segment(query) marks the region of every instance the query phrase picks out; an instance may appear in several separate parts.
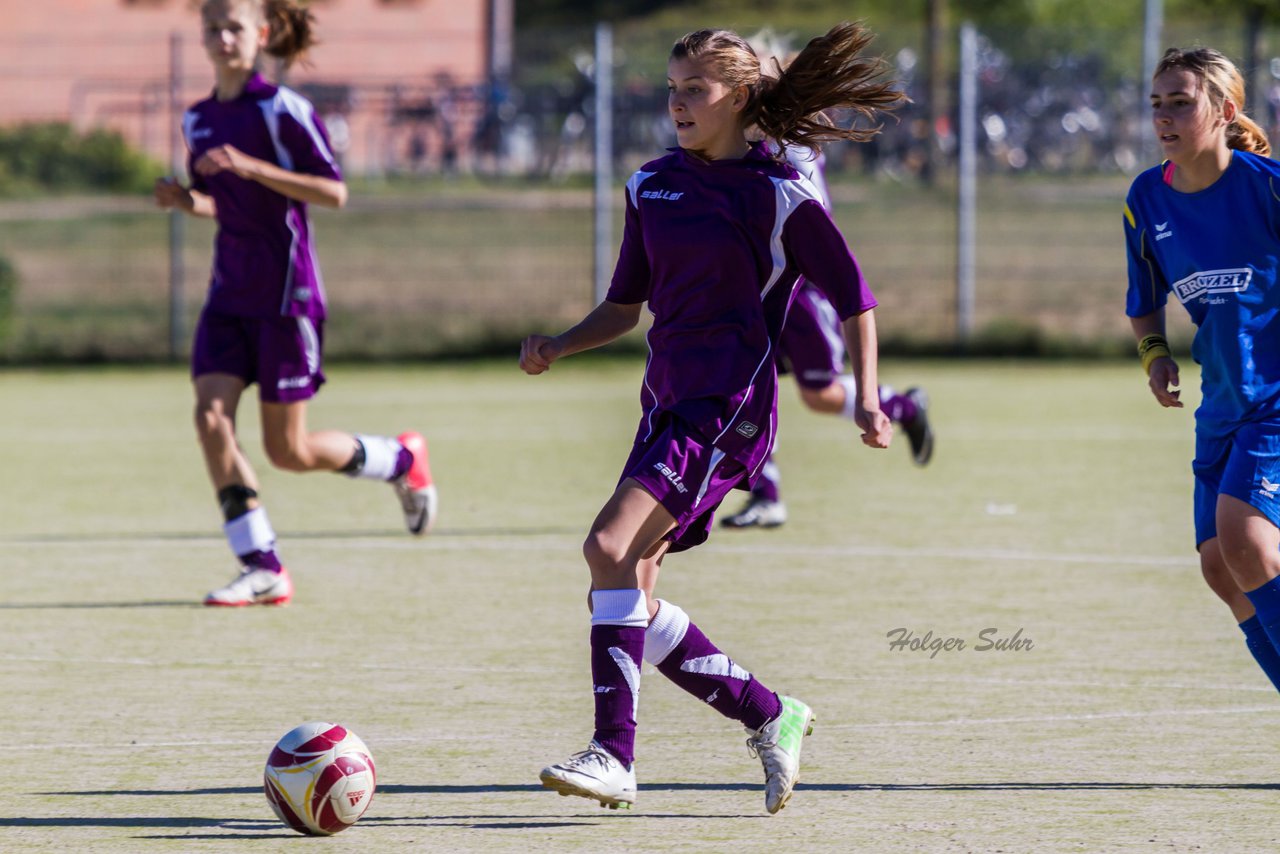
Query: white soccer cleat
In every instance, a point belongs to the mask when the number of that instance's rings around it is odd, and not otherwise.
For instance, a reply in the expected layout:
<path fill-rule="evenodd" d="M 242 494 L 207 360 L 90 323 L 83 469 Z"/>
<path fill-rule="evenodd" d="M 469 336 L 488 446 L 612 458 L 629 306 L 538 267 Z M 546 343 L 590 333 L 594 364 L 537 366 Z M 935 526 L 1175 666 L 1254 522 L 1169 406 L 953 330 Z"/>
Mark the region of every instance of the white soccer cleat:
<path fill-rule="evenodd" d="M 753 495 L 748 500 L 745 506 L 737 513 L 722 519 L 721 523 L 722 527 L 737 528 L 746 528 L 750 527 L 771 528 L 783 525 L 787 520 L 787 510 L 785 504 L 780 501 L 772 501 Z"/>
<path fill-rule="evenodd" d="M 227 585 L 211 592 L 204 599 L 205 606 L 242 607 L 257 604 L 283 606 L 289 602 L 293 594 L 293 586 L 287 569 L 282 567 L 279 572 L 263 569 L 244 568 L 238 577 Z"/>
<path fill-rule="evenodd" d="M 557 791 L 562 797 L 571 795 L 597 800 L 601 806 L 613 809 L 629 808 L 635 803 L 636 785 L 634 766 L 624 767 L 621 762 L 593 740 L 586 750 L 576 754 L 564 762 L 544 768 L 540 774 L 543 787 Z"/>
<path fill-rule="evenodd" d="M 423 535 L 429 532 L 436 522 L 438 500 L 437 491 L 432 479 L 428 462 L 427 444 L 425 438 L 418 432 L 405 432 L 396 438 L 413 455 L 413 462 L 408 472 L 392 484 L 402 508 L 407 529 L 414 535 Z"/>
<path fill-rule="evenodd" d="M 799 762 L 803 737 L 812 734 L 814 716 L 812 709 L 802 702 L 791 697 L 781 697 L 782 712 L 758 731 L 748 730 L 747 746 L 750 752 L 761 760 L 766 783 L 765 804 L 768 813 L 775 814 L 785 807 L 799 778 Z"/>

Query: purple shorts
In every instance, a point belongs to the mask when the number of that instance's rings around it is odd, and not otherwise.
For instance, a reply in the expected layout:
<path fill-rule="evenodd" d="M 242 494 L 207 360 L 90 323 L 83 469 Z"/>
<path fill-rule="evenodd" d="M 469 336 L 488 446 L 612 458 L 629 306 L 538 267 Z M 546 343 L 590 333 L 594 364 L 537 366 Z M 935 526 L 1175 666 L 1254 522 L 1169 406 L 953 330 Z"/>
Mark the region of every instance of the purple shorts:
<path fill-rule="evenodd" d="M 258 383 L 260 400 L 275 403 L 289 403 L 311 399 L 325 380 L 321 365 L 323 325 L 304 317 L 250 318 L 226 314 L 205 307 L 201 314 L 195 334 L 192 356 L 192 378 L 211 373 L 229 374 L 243 379 L 247 385 Z"/>
<path fill-rule="evenodd" d="M 691 425 L 675 416 L 666 414 L 659 418 L 652 431 L 643 423 L 632 452 L 625 465 L 619 483 L 631 477 L 655 497 L 662 507 L 675 518 L 676 526 L 664 538 L 672 543 L 669 551 L 678 552 L 706 542 L 711 528 L 715 510 L 733 488 L 746 488 L 749 473 L 742 464 L 727 456 Z"/>
<path fill-rule="evenodd" d="M 780 340 L 778 365 L 779 373 L 793 373 L 798 384 L 806 388 L 821 389 L 831 385 L 843 371 L 845 351 L 839 318 L 833 306 L 815 286 L 802 282 L 788 313 Z"/>

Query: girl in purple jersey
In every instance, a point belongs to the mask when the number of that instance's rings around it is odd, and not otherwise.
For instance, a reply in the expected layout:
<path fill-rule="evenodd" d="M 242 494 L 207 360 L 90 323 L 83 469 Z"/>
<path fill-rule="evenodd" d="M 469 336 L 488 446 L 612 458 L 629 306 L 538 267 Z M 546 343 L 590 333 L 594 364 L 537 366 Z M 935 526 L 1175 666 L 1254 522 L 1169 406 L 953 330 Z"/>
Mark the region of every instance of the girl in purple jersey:
<path fill-rule="evenodd" d="M 591 663 L 595 703 L 595 734 L 586 750 L 541 771 L 544 786 L 617 808 L 635 802 L 634 744 L 641 658 L 687 691 L 747 728 L 749 748 L 763 761 L 766 811 L 774 814 L 788 802 L 797 778 L 802 737 L 811 731 L 813 711 L 798 699 L 780 697 L 713 645 L 679 606 L 653 597 L 665 554 L 704 542 L 716 508 L 730 489 L 750 485 L 772 446 L 776 422 L 776 349 L 795 286 L 802 276 L 822 289 L 838 311 L 858 382 L 856 418 L 867 446 L 887 448 L 893 429 L 877 398 L 875 301 L 844 241 L 808 182 L 759 143 L 748 142 L 748 132 L 815 148 L 826 138 L 867 139 L 877 131 L 835 127 L 822 111 L 842 107 L 870 117 L 902 101 L 881 60 L 859 56 L 873 36 L 859 25 L 841 24 L 808 45 L 778 78 L 761 76 L 761 63 L 746 41 L 733 32 L 704 30 L 687 35 L 673 46 L 668 65 L 669 111 L 680 147 L 642 167 L 628 182 L 625 235 L 608 297 L 577 325 L 556 337 L 532 335 L 523 342 L 519 364 L 528 374 L 541 374 L 561 357 L 608 343 L 636 326 L 645 301 L 653 316 L 642 396 L 643 417 L 619 483 L 591 527 L 583 549 L 591 574 Z"/>
<path fill-rule="evenodd" d="M 240 397 L 248 385 L 258 382 L 264 447 L 269 460 L 280 469 L 298 472 L 322 470 L 392 482 L 411 533 L 424 534 L 435 520 L 436 497 L 423 436 L 409 431 L 396 438 L 307 429 L 306 406 L 324 381 L 321 354 L 326 309 L 322 282 L 315 261 L 306 204 L 343 207 L 348 195 L 322 123 L 309 102 L 293 90 L 269 84 L 256 70 L 263 52 L 292 63 L 314 43 L 311 14 L 285 0 L 206 0 L 201 7 L 203 43 L 217 75 L 213 95 L 191 107 L 182 120 L 193 184 L 184 188 L 173 176 L 157 180 L 154 197 L 160 207 L 218 220 L 211 286 L 195 334 L 192 359 L 196 430 L 225 521 L 224 532 L 242 567 L 233 582 L 208 594 L 206 606 L 284 605 L 292 597 L 292 582 L 275 551 L 275 534 L 258 499 L 256 477 L 236 438 L 235 420 Z"/>
<path fill-rule="evenodd" d="M 839 319 L 834 309 L 818 287 L 801 281 L 790 310 L 778 349 L 778 373 L 792 373 L 802 402 L 810 411 L 852 419 L 856 413 L 856 377 L 844 372 L 845 349 L 840 334 Z M 918 385 L 900 393 L 885 384 L 879 387 L 880 406 L 893 423 L 901 425 L 907 438 L 912 459 L 919 466 L 927 465 L 933 455 L 934 437 L 928 414 L 928 397 Z M 787 509 L 781 495 L 781 472 L 771 453 L 741 510 L 721 519 L 721 526 L 737 529 L 779 527 L 787 522 Z M 824 157 L 800 146 L 790 145 L 781 148 L 787 163 L 813 184 L 827 210 L 834 211 L 823 173 Z"/>

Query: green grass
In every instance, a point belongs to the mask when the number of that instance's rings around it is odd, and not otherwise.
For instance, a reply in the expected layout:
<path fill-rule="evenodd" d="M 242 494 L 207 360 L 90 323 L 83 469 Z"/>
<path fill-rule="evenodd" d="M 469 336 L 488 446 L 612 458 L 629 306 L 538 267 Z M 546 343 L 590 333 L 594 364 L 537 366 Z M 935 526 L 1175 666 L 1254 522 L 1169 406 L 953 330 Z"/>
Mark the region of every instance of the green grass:
<path fill-rule="evenodd" d="M 0 520 L 0 725 L 13 753 L 7 810 L 0 810 L 0 849 L 30 851 L 285 851 L 302 844 L 275 822 L 258 787 L 271 743 L 302 720 L 339 719 L 365 738 L 378 760 L 381 789 L 362 823 L 326 845 L 342 851 L 1037 851 L 1275 850 L 1278 834 L 1268 820 L 1277 783 L 1268 736 L 1280 712 L 1274 691 L 1252 663 L 1228 614 L 1199 579 L 1190 526 L 1191 413 L 1157 408 L 1135 364 L 887 361 L 883 379 L 930 390 L 939 438 L 935 463 L 918 471 L 900 445 L 879 453 L 860 447 L 846 422 L 802 411 L 784 383 L 779 458 L 792 520 L 776 532 L 716 532 L 706 546 L 667 560 L 659 590 L 769 686 L 804 698 L 820 715 L 794 801 L 779 817 L 763 815 L 759 765 L 747 755 L 740 731 L 651 672 L 645 674 L 639 738 L 639 802 L 633 814 L 614 814 L 537 789 L 536 770 L 581 748 L 591 729 L 581 539 L 616 478 L 638 416 L 639 361 L 577 357 L 539 378 L 522 377 L 511 362 L 396 369 L 334 369 L 309 423 L 388 434 L 414 426 L 428 434 L 442 499 L 440 528 L 423 542 L 406 536 L 387 488 L 328 475 L 292 476 L 265 468 L 252 405 L 241 413 L 242 435 L 299 591 L 290 608 L 210 612 L 194 604 L 233 571 L 189 423 L 190 392 L 182 370 L 7 371 L 0 380 L 0 460 L 7 496 Z M 967 639 L 970 648 L 936 656 L 890 650 L 886 633 L 898 627 Z M 1030 651 L 975 652 L 984 628 L 1033 639 Z"/>
<path fill-rule="evenodd" d="M 315 213 L 319 255 L 333 311 L 327 331 L 326 351 L 335 358 L 412 357 L 483 351 L 535 329 L 561 329 L 582 316 L 593 304 L 590 194 L 573 188 L 499 186 L 458 190 L 445 183 L 412 182 L 356 197 L 348 211 Z M 977 235 L 976 349 L 1031 353 L 1109 351 L 1131 347 L 1123 309 L 1126 268 L 1118 214 L 1127 183 L 1120 177 L 1060 180 L 990 176 L 982 182 Z M 0 235 L 0 255 L 10 258 L 19 275 L 9 341 L 0 340 L 0 359 L 29 360 L 44 358 L 158 359 L 168 352 L 168 226 L 165 218 L 135 200 L 116 213 L 77 212 L 65 202 L 52 219 L 34 209 L 10 208 Z M 898 352 L 938 352 L 952 344 L 955 332 L 955 222 L 953 193 L 883 180 L 858 180 L 835 185 L 836 217 L 881 303 L 878 322 L 887 347 Z M 187 329 L 203 301 L 213 233 L 210 222 L 187 220 L 184 246 Z M 1172 312 L 1174 340 L 1181 346 L 1189 334 L 1181 310 Z"/>

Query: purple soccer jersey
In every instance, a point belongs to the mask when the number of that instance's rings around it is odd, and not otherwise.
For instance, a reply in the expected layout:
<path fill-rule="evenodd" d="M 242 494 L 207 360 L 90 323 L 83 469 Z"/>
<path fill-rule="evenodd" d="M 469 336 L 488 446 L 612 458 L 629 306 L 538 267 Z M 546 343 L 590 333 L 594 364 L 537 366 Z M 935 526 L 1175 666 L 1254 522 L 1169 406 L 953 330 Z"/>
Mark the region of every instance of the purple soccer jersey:
<path fill-rule="evenodd" d="M 246 180 L 226 171 L 207 177 L 196 174 L 193 164 L 209 149 L 228 144 L 249 155 L 292 171 L 339 180 L 341 176 L 322 123 L 309 101 L 287 87 L 276 87 L 255 73 L 239 97 L 222 103 L 213 96 L 194 105 L 183 117 L 183 132 L 189 151 L 189 166 L 193 189 L 211 195 L 216 205 L 218 228 L 207 306 L 226 314 L 261 318 L 291 316 L 322 320 L 326 313 L 323 287 L 313 249 L 307 207 L 255 181 Z"/>
<path fill-rule="evenodd" d="M 800 282 L 780 340 L 780 371 L 793 373 L 798 383 L 806 388 L 821 389 L 831 385 L 844 370 L 845 349 L 839 318 L 829 300 L 813 285 L 805 280 Z"/>
<path fill-rule="evenodd" d="M 745 158 L 704 162 L 680 149 L 643 167 L 628 181 L 626 223 L 622 248 L 607 299 L 620 305 L 648 301 L 654 319 L 648 337 L 650 352 L 643 382 L 641 440 L 668 411 L 697 428 L 717 449 L 742 464 L 753 479 L 772 445 L 776 421 L 777 383 L 775 363 L 778 341 L 800 276 L 820 287 L 842 319 L 874 307 L 876 302 L 846 244 L 811 184 L 786 164 L 775 161 L 762 144 L 753 144 Z"/>

